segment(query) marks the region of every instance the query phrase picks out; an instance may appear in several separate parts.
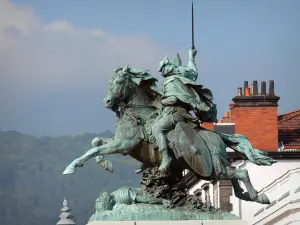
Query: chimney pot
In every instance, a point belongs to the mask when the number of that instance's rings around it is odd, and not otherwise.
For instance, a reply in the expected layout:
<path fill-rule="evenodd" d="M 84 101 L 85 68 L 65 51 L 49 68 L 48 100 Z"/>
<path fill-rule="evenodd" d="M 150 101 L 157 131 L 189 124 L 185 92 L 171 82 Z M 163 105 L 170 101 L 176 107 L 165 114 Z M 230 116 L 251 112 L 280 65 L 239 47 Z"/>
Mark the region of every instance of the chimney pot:
<path fill-rule="evenodd" d="M 225 113 L 224 117 L 227 118 L 229 118 L 229 112 L 225 112 Z"/>
<path fill-rule="evenodd" d="M 274 80 L 270 80 L 269 83 L 269 94 L 270 96 L 274 96 L 275 95 L 274 86 Z"/>
<path fill-rule="evenodd" d="M 252 94 L 254 95 L 258 95 L 258 84 L 257 80 L 254 80 L 253 83 L 253 87 Z"/>
<path fill-rule="evenodd" d="M 267 82 L 263 81 L 261 83 L 261 95 L 266 95 L 266 83 Z"/>
<path fill-rule="evenodd" d="M 239 87 L 238 90 L 238 96 L 242 96 L 243 95 L 242 91 L 242 87 Z"/>
<path fill-rule="evenodd" d="M 250 88 L 246 88 L 245 95 L 246 96 L 250 96 Z"/>
<path fill-rule="evenodd" d="M 244 81 L 244 96 L 246 94 L 246 90 L 248 87 L 248 81 Z"/>

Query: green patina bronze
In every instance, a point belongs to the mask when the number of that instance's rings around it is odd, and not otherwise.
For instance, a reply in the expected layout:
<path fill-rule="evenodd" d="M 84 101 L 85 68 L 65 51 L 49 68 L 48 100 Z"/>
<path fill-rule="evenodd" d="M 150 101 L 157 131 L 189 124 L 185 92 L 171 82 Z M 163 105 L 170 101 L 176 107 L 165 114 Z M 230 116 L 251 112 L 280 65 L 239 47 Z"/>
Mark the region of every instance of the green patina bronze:
<path fill-rule="evenodd" d="M 114 205 L 112 210 L 99 211 L 92 215 L 90 219 L 89 218 L 89 223 L 96 221 L 121 221 L 154 220 L 215 220 L 238 220 L 240 219 L 236 216 L 227 212 L 223 212 L 217 211 L 218 212 L 204 211 L 200 211 L 196 209 L 173 208 L 169 209 L 161 205 L 153 204 L 147 204 L 142 203 L 138 204 L 130 204 L 132 205 L 118 204 Z"/>
<path fill-rule="evenodd" d="M 104 99 L 104 106 L 116 113 L 117 121 L 115 135 L 112 139 L 97 138 L 93 140 L 91 149 L 68 165 L 63 174 L 74 174 L 77 167 L 82 167 L 89 159 L 94 158 L 106 171 L 113 172 L 111 161 L 103 159 L 105 155 L 114 154 L 128 155 L 141 162 L 141 167 L 136 170 L 137 173 L 143 172 L 142 189 L 124 187 L 111 194 L 104 193 L 98 200 L 98 210 L 93 218 L 112 220 L 137 218 L 144 219 L 199 219 L 208 218 L 229 219 L 226 213 L 208 211 L 205 215 L 199 208 L 191 209 L 192 203 L 187 203 L 184 208 L 176 207 L 171 209 L 163 207 L 172 203 L 180 195 L 185 195 L 185 189 L 179 187 L 183 169 L 187 169 L 194 172 L 203 180 L 231 180 L 235 195 L 239 198 L 246 201 L 252 201 L 263 204 L 269 204 L 269 198 L 264 194 L 259 194 L 251 183 L 250 178 L 246 169 L 237 169 L 229 165 L 226 149 L 228 147 L 236 151 L 246 159 L 257 165 L 270 166 L 276 161 L 267 156 L 265 152 L 255 149 L 246 137 L 240 134 L 229 135 L 215 132 L 201 127 L 202 122 L 217 122 L 217 112 L 216 106 L 213 101 L 213 95 L 211 91 L 196 82 L 198 75 L 195 59 L 197 51 L 193 45 L 189 52 L 188 66 L 183 66 L 179 54 L 172 60 L 165 58 L 159 64 L 159 70 L 164 78 L 162 90 L 156 86 L 157 79 L 152 76 L 148 70 L 131 68 L 128 65 L 124 67 L 118 67 L 110 81 L 108 90 Z M 247 190 L 245 192 L 240 186 L 239 181 L 243 182 Z"/>

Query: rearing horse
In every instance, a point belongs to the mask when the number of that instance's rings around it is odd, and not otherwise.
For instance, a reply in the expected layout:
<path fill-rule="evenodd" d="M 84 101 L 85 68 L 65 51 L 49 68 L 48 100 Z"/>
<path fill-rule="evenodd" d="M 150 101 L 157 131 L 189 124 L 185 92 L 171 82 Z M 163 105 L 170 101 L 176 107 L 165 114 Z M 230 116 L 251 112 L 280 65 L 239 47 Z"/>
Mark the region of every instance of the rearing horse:
<path fill-rule="evenodd" d="M 93 148 L 89 150 L 83 155 L 75 159 L 65 170 L 62 174 L 70 174 L 75 173 L 76 167 L 82 167 L 87 160 L 101 155 L 118 154 L 129 155 L 149 167 L 159 166 L 161 162 L 161 153 L 154 149 L 154 141 L 151 133 L 151 129 L 160 113 L 160 101 L 161 97 L 160 92 L 155 84 L 157 80 L 148 74 L 126 72 L 125 69 L 112 77 L 104 102 L 105 107 L 111 109 L 117 113 L 118 119 L 114 138 L 108 139 L 103 139 L 104 144 Z M 228 161 L 226 149 L 228 147 L 232 148 L 240 154 L 246 159 L 257 165 L 271 165 L 276 162 L 267 156 L 264 152 L 254 149 L 251 144 L 245 136 L 237 134 L 233 135 L 220 134 L 213 131 L 198 127 L 196 130 L 202 137 L 203 143 L 207 143 L 207 146 L 200 146 L 200 148 L 209 148 L 210 156 L 205 159 L 205 165 L 203 160 L 197 163 L 196 166 L 203 167 L 211 167 L 212 172 L 205 176 L 198 173 L 199 178 L 206 180 L 231 180 L 236 197 L 248 201 L 253 201 L 264 204 L 270 204 L 268 197 L 264 194 L 258 195 L 250 180 L 247 169 L 238 169 L 231 167 Z M 173 152 L 173 160 L 172 164 L 176 167 L 189 170 L 196 167 L 188 162 L 182 163 L 174 156 L 174 146 L 169 145 Z M 170 143 L 175 143 L 178 136 L 175 135 L 175 129 L 166 134 Z M 237 181 L 243 181 L 248 192 L 244 192 Z M 194 149 L 184 149 L 184 151 L 190 153 Z M 197 169 L 193 171 L 197 174 Z"/>

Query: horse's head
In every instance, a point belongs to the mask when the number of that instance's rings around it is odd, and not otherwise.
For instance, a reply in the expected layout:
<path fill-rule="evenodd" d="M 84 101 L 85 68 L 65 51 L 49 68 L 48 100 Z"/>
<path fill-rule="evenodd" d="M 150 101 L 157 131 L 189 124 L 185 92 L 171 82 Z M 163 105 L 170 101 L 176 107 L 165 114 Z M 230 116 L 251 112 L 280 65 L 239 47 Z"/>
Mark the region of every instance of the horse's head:
<path fill-rule="evenodd" d="M 129 101 L 133 91 L 133 83 L 131 79 L 130 78 L 130 74 L 126 71 L 126 67 L 122 68 L 117 68 L 114 75 L 110 81 L 108 90 L 104 99 L 104 106 L 109 109 L 116 108 L 121 102 L 125 102 L 125 103 Z"/>
<path fill-rule="evenodd" d="M 142 69 L 138 69 L 128 68 L 128 64 L 126 67 L 120 68 L 120 67 L 115 70 L 115 74 L 110 81 L 108 90 L 106 95 L 104 99 L 104 103 L 105 107 L 111 109 L 115 111 L 121 103 L 129 104 L 127 103 L 132 102 L 136 104 L 152 104 L 153 101 L 157 96 L 162 94 L 158 88 L 155 83 L 158 80 L 148 73 L 148 70 Z"/>
<path fill-rule="evenodd" d="M 112 197 L 109 193 L 105 192 L 103 192 L 103 194 L 102 192 L 98 198 L 97 197 L 96 203 L 96 207 L 95 207 L 97 212 L 99 213 L 107 210 L 112 210 L 113 206 Z"/>

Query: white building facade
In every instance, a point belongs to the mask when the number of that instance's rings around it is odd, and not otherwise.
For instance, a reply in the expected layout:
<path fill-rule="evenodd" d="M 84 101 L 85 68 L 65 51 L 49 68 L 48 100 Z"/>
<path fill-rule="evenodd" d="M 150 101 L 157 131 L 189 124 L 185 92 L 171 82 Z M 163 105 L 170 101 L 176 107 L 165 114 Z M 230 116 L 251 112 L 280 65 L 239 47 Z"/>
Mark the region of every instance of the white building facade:
<path fill-rule="evenodd" d="M 298 159 L 281 160 L 269 167 L 265 166 L 257 166 L 250 162 L 239 160 L 232 163 L 232 165 L 238 168 L 244 168 L 248 170 L 253 185 L 260 193 L 264 193 L 269 197 L 271 204 L 269 205 L 264 205 L 253 202 L 249 202 L 243 201 L 235 197 L 230 183 L 221 184 L 220 182 L 214 184 L 207 181 L 201 181 L 189 188 L 189 193 L 192 194 L 201 192 L 201 199 L 206 202 L 208 200 L 210 204 L 217 208 L 224 208 L 224 204 L 229 203 L 228 211 L 238 216 L 249 224 L 257 225 L 290 224 L 300 224 L 300 151 Z M 246 190 L 243 184 L 240 185 Z"/>

